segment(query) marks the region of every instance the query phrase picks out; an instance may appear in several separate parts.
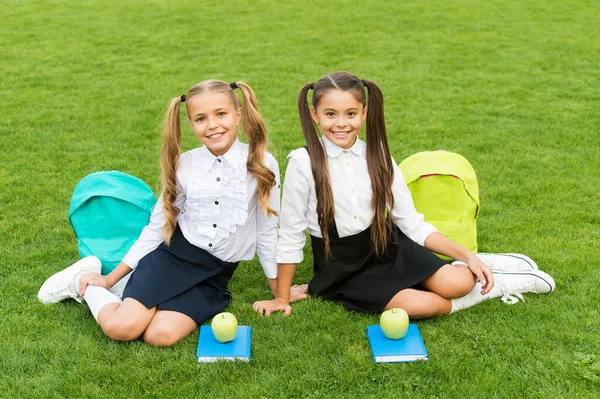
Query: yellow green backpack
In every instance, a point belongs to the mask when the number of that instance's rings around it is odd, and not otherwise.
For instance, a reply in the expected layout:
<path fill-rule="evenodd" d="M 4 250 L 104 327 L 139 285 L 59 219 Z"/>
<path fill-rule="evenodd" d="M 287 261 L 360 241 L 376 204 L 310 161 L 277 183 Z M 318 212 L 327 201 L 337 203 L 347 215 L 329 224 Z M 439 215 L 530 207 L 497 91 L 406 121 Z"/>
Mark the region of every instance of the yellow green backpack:
<path fill-rule="evenodd" d="M 425 221 L 435 226 L 440 232 L 473 252 L 477 252 L 477 238 L 476 223 L 480 207 L 478 182 L 474 169 L 467 159 L 456 153 L 444 151 L 427 151 L 417 153 L 403 160 L 399 165 L 412 196 L 417 211 L 424 215 Z M 437 255 L 444 259 L 449 259 L 441 255 Z"/>

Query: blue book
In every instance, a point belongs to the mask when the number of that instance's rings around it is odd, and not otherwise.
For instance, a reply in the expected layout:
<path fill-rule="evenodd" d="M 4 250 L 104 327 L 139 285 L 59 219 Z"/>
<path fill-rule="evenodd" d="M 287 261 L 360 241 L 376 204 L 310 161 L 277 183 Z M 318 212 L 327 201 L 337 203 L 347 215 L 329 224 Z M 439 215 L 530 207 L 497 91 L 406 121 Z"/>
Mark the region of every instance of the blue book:
<path fill-rule="evenodd" d="M 200 331 L 198 345 L 196 354 L 198 361 L 203 363 L 210 362 L 215 362 L 219 360 L 236 360 L 249 361 L 251 352 L 251 326 L 238 326 L 235 340 L 225 343 L 221 343 L 215 338 L 210 325 L 202 325 Z"/>
<path fill-rule="evenodd" d="M 419 360 L 428 360 L 428 355 L 417 324 L 410 324 L 406 334 L 402 339 L 396 340 L 388 339 L 383 333 L 379 325 L 367 326 L 367 334 L 374 361 L 377 363 L 384 362 L 409 362 Z"/>

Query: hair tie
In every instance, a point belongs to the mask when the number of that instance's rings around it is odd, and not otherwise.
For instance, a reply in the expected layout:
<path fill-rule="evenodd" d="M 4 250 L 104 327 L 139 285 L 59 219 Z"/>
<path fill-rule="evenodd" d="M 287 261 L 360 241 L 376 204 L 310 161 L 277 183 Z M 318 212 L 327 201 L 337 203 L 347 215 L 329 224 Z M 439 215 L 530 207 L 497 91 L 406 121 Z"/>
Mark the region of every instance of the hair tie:
<path fill-rule="evenodd" d="M 310 89 L 313 90 L 315 89 L 315 83 L 311 83 Z"/>
<path fill-rule="evenodd" d="M 232 82 L 231 84 L 230 82 L 230 87 L 234 90 L 238 88 L 237 84 L 235 83 L 237 82 Z"/>
<path fill-rule="evenodd" d="M 187 97 L 186 93 L 185 95 L 184 93 L 182 96 L 181 94 L 180 100 L 181 98 L 181 102 L 185 102 Z"/>
<path fill-rule="evenodd" d="M 367 87 L 367 81 L 363 79 L 364 80 L 361 80 L 362 83 L 364 87 Z"/>

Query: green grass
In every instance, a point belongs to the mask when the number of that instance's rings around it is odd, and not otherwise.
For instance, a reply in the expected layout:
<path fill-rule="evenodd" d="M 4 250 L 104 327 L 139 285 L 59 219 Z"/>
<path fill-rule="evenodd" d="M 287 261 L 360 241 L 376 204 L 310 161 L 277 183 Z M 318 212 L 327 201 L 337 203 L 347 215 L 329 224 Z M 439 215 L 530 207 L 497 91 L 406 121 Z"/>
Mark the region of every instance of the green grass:
<path fill-rule="evenodd" d="M 227 2 L 109 1 L 3 1 L 0 48 L 0 287 L 0 397 L 176 397 L 314 397 L 547 398 L 596 397 L 600 387 L 600 254 L 600 111 L 600 3 L 596 1 L 427 1 L 304 2 L 242 1 Z M 295 103 L 298 87 L 338 69 L 378 82 L 385 94 L 387 121 L 393 155 L 397 162 L 416 151 L 442 149 L 459 152 L 470 160 L 479 176 L 482 210 L 478 225 L 480 251 L 528 253 L 557 280 L 557 291 L 547 296 L 526 295 L 526 302 L 508 307 L 495 299 L 451 316 L 418 322 L 431 357 L 428 362 L 376 366 L 371 360 L 364 327 L 377 322 L 377 316 L 347 312 L 338 304 L 311 300 L 296 304 L 292 317 L 261 318 L 250 309 L 253 302 L 270 296 L 258 262 L 243 262 L 230 285 L 235 299 L 229 310 L 254 329 L 252 362 L 198 365 L 194 357 L 198 332 L 169 349 L 152 348 L 140 342 L 118 343 L 105 338 L 86 308 L 72 301 L 54 306 L 40 305 L 35 294 L 46 277 L 78 259 L 76 240 L 67 219 L 70 196 L 77 182 L 91 172 L 116 169 L 138 176 L 158 191 L 160 124 L 168 102 L 197 82 L 209 78 L 245 81 L 254 87 L 270 132 L 272 150 L 284 172 L 289 151 L 303 144 Z M 297 272 L 297 282 L 309 281 L 312 267 L 306 261 Z M 198 145 L 190 130 L 185 128 L 184 150 Z"/>

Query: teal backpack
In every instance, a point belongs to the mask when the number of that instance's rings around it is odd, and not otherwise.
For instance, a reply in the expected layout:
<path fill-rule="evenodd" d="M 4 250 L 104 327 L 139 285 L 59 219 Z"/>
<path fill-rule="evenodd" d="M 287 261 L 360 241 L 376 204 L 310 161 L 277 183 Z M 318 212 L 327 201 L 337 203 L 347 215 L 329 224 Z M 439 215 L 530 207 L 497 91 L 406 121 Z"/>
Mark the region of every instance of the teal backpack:
<path fill-rule="evenodd" d="M 426 221 L 433 225 L 445 235 L 473 252 L 478 252 L 476 223 L 480 208 L 479 191 L 477 179 L 474 169 L 467 159 L 456 153 L 444 151 L 427 151 L 417 153 L 407 158 L 400 163 L 400 167 L 412 196 L 417 211 L 423 214 Z M 446 256 L 438 255 L 442 258 L 448 260 Z"/>
<path fill-rule="evenodd" d="M 139 236 L 143 228 L 147 225 L 156 202 L 154 194 L 148 185 L 136 177 L 117 171 L 104 171 L 91 174 L 83 178 L 76 186 L 70 202 L 69 220 L 78 239 L 78 249 L 81 257 L 92 255 L 96 256 L 102 261 L 102 274 L 106 275 L 116 267 Z"/>

